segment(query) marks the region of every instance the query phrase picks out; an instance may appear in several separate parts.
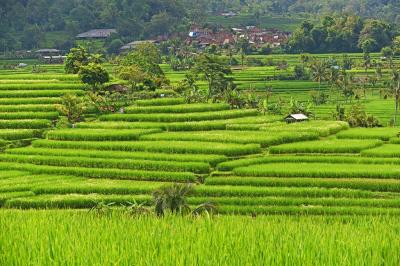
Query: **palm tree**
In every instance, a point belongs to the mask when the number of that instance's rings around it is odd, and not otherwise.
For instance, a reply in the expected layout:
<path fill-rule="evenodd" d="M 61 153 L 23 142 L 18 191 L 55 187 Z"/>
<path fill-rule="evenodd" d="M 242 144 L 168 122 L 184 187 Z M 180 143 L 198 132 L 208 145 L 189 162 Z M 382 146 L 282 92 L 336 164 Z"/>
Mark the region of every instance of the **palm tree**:
<path fill-rule="evenodd" d="M 326 70 L 326 66 L 325 62 L 321 61 L 315 61 L 311 66 L 312 76 L 313 80 L 319 83 L 319 89 L 320 89 L 322 81 L 325 79 Z"/>
<path fill-rule="evenodd" d="M 354 93 L 353 89 L 354 83 L 354 78 L 353 76 L 348 74 L 344 69 L 341 74 L 339 76 L 336 82 L 336 85 L 340 91 L 341 91 L 347 102 L 349 98 L 350 98 L 350 100 Z M 337 101 L 338 103 L 338 98 Z"/>
<path fill-rule="evenodd" d="M 186 196 L 192 191 L 192 184 L 174 184 L 171 186 L 166 186 L 159 189 L 153 192 L 153 198 L 155 206 L 155 211 L 158 216 L 163 216 L 166 210 L 170 210 L 173 213 L 186 213 L 190 211 L 190 208 L 187 202 Z"/>
<path fill-rule="evenodd" d="M 397 124 L 397 118 L 399 106 L 400 94 L 400 74 L 398 70 L 394 69 L 393 69 L 391 77 L 389 86 L 389 90 L 390 90 L 395 99 L 395 109 L 394 122 L 394 126 L 398 125 Z"/>

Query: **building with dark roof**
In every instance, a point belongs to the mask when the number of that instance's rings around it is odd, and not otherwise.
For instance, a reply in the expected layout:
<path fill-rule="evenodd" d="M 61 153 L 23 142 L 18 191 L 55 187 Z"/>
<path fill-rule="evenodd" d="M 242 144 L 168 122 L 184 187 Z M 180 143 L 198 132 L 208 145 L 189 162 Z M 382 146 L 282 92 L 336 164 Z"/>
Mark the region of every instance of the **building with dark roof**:
<path fill-rule="evenodd" d="M 105 39 L 111 36 L 111 34 L 116 33 L 117 33 L 117 30 L 115 29 L 95 29 L 82 33 L 79 34 L 75 37 L 78 39 Z"/>

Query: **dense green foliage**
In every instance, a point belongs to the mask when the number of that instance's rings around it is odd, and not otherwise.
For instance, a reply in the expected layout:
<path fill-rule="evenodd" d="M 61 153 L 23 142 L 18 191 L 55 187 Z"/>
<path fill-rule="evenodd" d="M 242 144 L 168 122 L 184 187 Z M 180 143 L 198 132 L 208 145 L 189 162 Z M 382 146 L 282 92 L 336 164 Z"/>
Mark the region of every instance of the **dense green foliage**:
<path fill-rule="evenodd" d="M 394 36 L 394 29 L 388 24 L 378 20 L 363 20 L 359 17 L 355 16 L 324 16 L 319 22 L 315 23 L 308 21 L 303 22 L 300 28 L 295 31 L 288 42 L 288 50 L 292 52 L 311 52 L 315 53 L 322 52 L 348 52 L 363 51 L 368 53 L 380 51 L 384 47 L 390 45 Z"/>
<path fill-rule="evenodd" d="M 3 0 L 0 18 L 0 51 L 54 47 L 64 50 L 69 50 L 74 44 L 74 38 L 76 34 L 92 29 L 105 28 L 116 28 L 118 33 L 105 42 L 106 49 L 100 48 L 103 52 L 117 53 L 122 44 L 133 40 L 148 39 L 162 35 L 187 31 L 191 22 L 202 24 L 210 23 L 214 27 L 221 25 L 228 27 L 234 27 L 250 25 L 259 25 L 266 28 L 278 28 L 282 30 L 292 30 L 299 24 L 303 17 L 311 17 L 317 14 L 350 13 L 363 17 L 382 19 L 391 23 L 399 23 L 398 11 L 400 7 L 397 1 L 356 0 L 350 1 L 339 0 L 332 2 L 288 0 L 282 1 L 269 0 L 259 1 L 237 1 L 203 0 L 194 2 L 187 0 L 165 0 L 115 1 L 101 0 L 79 1 L 21 0 L 15 1 Z M 343 38 L 351 37 L 362 29 L 358 29 L 354 32 L 342 30 L 343 22 L 342 25 L 329 31 L 330 36 L 329 41 L 321 43 L 321 47 L 327 44 L 331 47 L 339 42 L 345 48 L 349 48 L 357 42 L 345 44 Z M 363 35 L 361 45 L 375 48 L 384 44 L 374 42 L 374 38 L 364 38 L 370 34 Z M 229 11 L 237 12 L 237 17 L 225 18 L 219 14 Z M 324 27 L 318 27 L 313 36 L 319 35 Z M 382 36 L 385 32 L 374 32 Z M 98 44 L 89 44 L 89 46 L 98 46 Z M 312 46 L 319 45 L 315 42 Z"/>
<path fill-rule="evenodd" d="M 6 229 L 0 239 L 2 249 L 7 250 L 0 259 L 1 264 L 6 265 L 31 263 L 44 265 L 54 263 L 71 265 L 88 264 L 113 264 L 117 261 L 121 264 L 147 265 L 152 264 L 176 265 L 181 264 L 211 264 L 215 265 L 226 264 L 234 265 L 257 264 L 293 264 L 303 265 L 316 263 L 322 265 L 350 264 L 355 265 L 363 264 L 367 261 L 372 264 L 379 264 L 383 261 L 390 265 L 395 265 L 400 260 L 397 248 L 400 244 L 397 235 L 399 228 L 397 218 L 383 217 L 370 218 L 356 217 L 329 218 L 325 217 L 286 217 L 276 216 L 252 218 L 242 217 L 216 217 L 212 219 L 203 218 L 195 219 L 168 216 L 162 219 L 151 217 L 133 218 L 127 214 L 117 213 L 101 216 L 79 212 L 52 211 L 48 212 L 34 211 L 21 212 L 15 211 L 1 211 L 0 226 Z M 110 243 L 118 243 L 113 250 L 109 248 Z M 19 242 L 18 249 L 14 247 Z"/>

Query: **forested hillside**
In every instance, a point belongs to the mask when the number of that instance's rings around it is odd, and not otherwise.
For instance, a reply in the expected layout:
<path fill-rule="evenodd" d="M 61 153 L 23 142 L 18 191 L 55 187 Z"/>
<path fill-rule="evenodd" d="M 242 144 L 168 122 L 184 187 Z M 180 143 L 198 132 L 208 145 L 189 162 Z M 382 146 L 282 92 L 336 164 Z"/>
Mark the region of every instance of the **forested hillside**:
<path fill-rule="evenodd" d="M 153 37 L 159 35 L 185 31 L 191 22 L 201 23 L 210 22 L 207 18 L 215 18 L 222 12 L 234 11 L 242 17 L 241 23 L 257 22 L 258 18 L 278 16 L 291 17 L 311 17 L 310 14 L 343 13 L 349 13 L 364 17 L 371 17 L 383 19 L 391 23 L 397 23 L 399 19 L 400 3 L 395 0 L 343 0 L 327 1 L 311 0 L 307 1 L 297 0 L 200 0 L 194 1 L 184 0 L 47 0 L 2 0 L 0 8 L 0 51 L 40 48 L 40 46 L 52 46 L 62 49 L 69 49 L 74 36 L 80 32 L 95 28 L 116 28 L 121 36 L 126 37 L 127 41 Z M 293 25 L 287 24 L 287 30 L 293 30 Z M 300 23 L 301 20 L 291 20 L 290 23 Z M 246 18 L 253 18 L 246 22 Z M 277 26 L 272 23 L 271 27 Z"/>

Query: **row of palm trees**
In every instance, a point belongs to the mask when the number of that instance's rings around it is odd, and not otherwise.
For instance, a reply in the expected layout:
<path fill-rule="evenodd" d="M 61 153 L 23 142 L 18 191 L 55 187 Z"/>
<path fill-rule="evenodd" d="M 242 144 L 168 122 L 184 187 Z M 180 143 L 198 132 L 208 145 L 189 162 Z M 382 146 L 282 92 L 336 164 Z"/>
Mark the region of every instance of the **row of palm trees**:
<path fill-rule="evenodd" d="M 344 67 L 334 66 L 323 60 L 314 60 L 309 65 L 310 72 L 313 81 L 318 82 L 319 89 L 321 89 L 322 83 L 325 82 L 331 86 L 331 87 L 340 91 L 347 101 L 354 96 L 354 90 L 357 88 L 361 88 L 364 92 L 364 97 L 366 97 L 366 90 L 369 86 L 374 88 L 378 82 L 383 79 L 382 68 L 380 64 L 370 64 L 371 60 L 364 56 L 365 59 L 363 65 L 365 69 L 366 76 L 362 77 L 356 77 L 353 73 L 349 73 Z M 383 90 L 385 90 L 387 94 L 392 96 L 395 101 L 395 114 L 393 119 L 394 125 L 397 125 L 397 119 L 400 106 L 400 70 L 396 68 L 395 64 L 390 64 L 389 67 L 390 74 L 389 78 L 383 81 Z M 375 74 L 371 77 L 368 71 L 370 67 L 375 67 Z M 340 101 L 337 97 L 336 102 Z"/>

